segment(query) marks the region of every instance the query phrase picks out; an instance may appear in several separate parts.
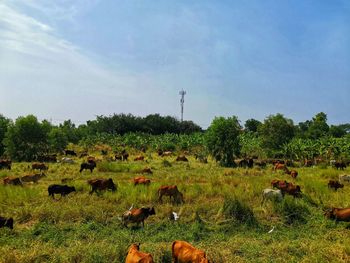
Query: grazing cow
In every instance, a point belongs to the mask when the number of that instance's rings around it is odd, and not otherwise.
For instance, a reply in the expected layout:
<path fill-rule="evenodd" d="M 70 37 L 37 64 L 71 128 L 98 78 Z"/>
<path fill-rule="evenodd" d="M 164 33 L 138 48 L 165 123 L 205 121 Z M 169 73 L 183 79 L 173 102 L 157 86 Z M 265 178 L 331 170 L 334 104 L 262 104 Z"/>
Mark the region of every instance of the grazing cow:
<path fill-rule="evenodd" d="M 33 163 L 32 166 L 32 170 L 33 170 L 37 169 L 41 171 L 44 170 L 48 170 L 48 165 L 47 167 L 44 163 L 40 163 L 36 162 L 37 163 Z"/>
<path fill-rule="evenodd" d="M 73 156 L 77 156 L 76 152 L 73 150 L 64 150 L 66 156 L 70 155 Z"/>
<path fill-rule="evenodd" d="M 113 192 L 116 190 L 116 186 L 111 178 L 107 179 L 91 179 L 87 181 L 89 185 L 90 185 L 92 190 L 90 191 L 90 195 L 91 194 L 98 191 L 109 189 Z"/>
<path fill-rule="evenodd" d="M 142 176 L 143 177 L 137 177 L 133 179 L 134 184 L 135 186 L 140 184 L 143 185 L 147 185 L 147 186 L 151 183 L 150 179 L 146 179 L 146 178 Z"/>
<path fill-rule="evenodd" d="M 134 161 L 144 161 L 144 159 L 145 157 L 141 155 L 136 157 L 135 156 Z"/>
<path fill-rule="evenodd" d="M 6 185 L 18 185 L 23 186 L 23 185 L 19 177 L 7 177 L 3 178 L 3 183 Z"/>
<path fill-rule="evenodd" d="M 281 190 L 283 195 L 286 194 L 292 195 L 294 198 L 299 197 L 301 197 L 302 191 L 301 193 L 301 189 L 299 185 L 295 185 L 291 183 L 289 183 L 287 187 L 280 189 Z"/>
<path fill-rule="evenodd" d="M 283 197 L 281 190 L 275 190 L 267 188 L 263 190 L 263 198 L 262 202 L 263 204 L 266 199 L 273 200 L 282 201 Z"/>
<path fill-rule="evenodd" d="M 333 219 L 337 221 L 341 221 L 350 222 L 350 208 L 331 208 L 329 211 L 325 212 L 325 216 L 331 219 Z"/>
<path fill-rule="evenodd" d="M 298 172 L 295 170 L 290 170 L 286 169 L 286 174 L 292 175 L 290 176 L 295 179 L 298 175 Z"/>
<path fill-rule="evenodd" d="M 334 163 L 334 167 L 338 170 L 338 169 L 343 170 L 347 167 L 345 162 L 341 161 L 337 161 Z"/>
<path fill-rule="evenodd" d="M 307 167 L 311 167 L 313 165 L 313 161 L 308 159 L 305 159 L 304 162 L 304 166 Z"/>
<path fill-rule="evenodd" d="M 333 188 L 336 192 L 339 188 L 343 188 L 344 186 L 344 185 L 337 181 L 333 180 L 329 180 L 328 184 L 328 188 Z"/>
<path fill-rule="evenodd" d="M 179 202 L 184 203 L 183 196 L 183 195 L 178 189 L 176 185 L 171 185 L 173 186 L 161 186 L 158 190 L 158 198 L 159 202 L 162 202 L 162 197 L 165 196 L 169 196 L 170 200 L 170 202 L 172 197 L 174 202 Z"/>
<path fill-rule="evenodd" d="M 209 262 L 204 251 L 196 248 L 189 243 L 187 242 L 177 240 L 173 242 L 172 247 L 172 256 L 174 263 L 207 263 Z"/>
<path fill-rule="evenodd" d="M 177 157 L 176 160 L 177 161 L 189 162 L 187 161 L 189 160 L 185 157 L 187 156 L 181 155 Z"/>
<path fill-rule="evenodd" d="M 22 182 L 32 182 L 36 183 L 42 178 L 47 176 L 43 173 L 40 174 L 26 175 L 20 178 Z"/>
<path fill-rule="evenodd" d="M 286 172 L 287 170 L 288 172 L 288 170 L 287 166 L 283 163 L 284 164 L 277 162 L 274 166 L 274 171 L 278 170 L 282 170 Z"/>
<path fill-rule="evenodd" d="M 3 227 L 7 227 L 11 229 L 13 229 L 13 218 L 7 218 L 0 216 L 0 228 Z"/>
<path fill-rule="evenodd" d="M 7 159 L 0 159 L 0 169 L 5 169 L 3 168 L 10 170 L 11 170 L 12 161 Z"/>
<path fill-rule="evenodd" d="M 342 181 L 345 182 L 345 181 L 350 182 L 350 175 L 339 175 L 339 181 L 342 182 Z"/>
<path fill-rule="evenodd" d="M 70 164 L 74 164 L 75 162 L 72 158 L 64 157 L 61 159 L 61 163 Z"/>
<path fill-rule="evenodd" d="M 285 188 L 287 187 L 289 183 L 287 181 L 277 180 L 276 179 L 271 181 L 271 186 L 274 188 L 280 189 Z"/>
<path fill-rule="evenodd" d="M 238 166 L 242 168 L 253 168 L 253 165 L 254 163 L 252 158 L 244 158 L 246 159 L 242 159 L 238 161 Z"/>
<path fill-rule="evenodd" d="M 96 166 L 96 163 L 94 162 L 83 162 L 80 167 L 80 168 L 79 172 L 81 173 L 82 171 L 86 169 L 86 170 L 90 170 L 91 174 L 92 172 Z"/>
<path fill-rule="evenodd" d="M 144 253 L 139 251 L 140 247 L 140 243 L 136 244 L 136 243 L 131 245 L 128 251 L 127 257 L 126 258 L 125 263 L 154 263 L 154 261 L 152 255 L 148 253 Z"/>
<path fill-rule="evenodd" d="M 144 220 L 148 218 L 149 216 L 154 215 L 156 214 L 154 208 L 144 207 L 140 208 L 134 208 L 125 212 L 122 217 L 122 220 L 125 227 L 127 227 L 127 224 L 130 223 L 138 223 L 136 224 L 142 223 L 143 228 L 144 226 Z"/>
<path fill-rule="evenodd" d="M 53 198 L 54 198 L 54 194 L 59 194 L 62 196 L 60 197 L 65 196 L 71 193 L 76 191 L 75 187 L 71 187 L 66 185 L 62 185 L 55 184 L 48 186 L 48 194 Z"/>

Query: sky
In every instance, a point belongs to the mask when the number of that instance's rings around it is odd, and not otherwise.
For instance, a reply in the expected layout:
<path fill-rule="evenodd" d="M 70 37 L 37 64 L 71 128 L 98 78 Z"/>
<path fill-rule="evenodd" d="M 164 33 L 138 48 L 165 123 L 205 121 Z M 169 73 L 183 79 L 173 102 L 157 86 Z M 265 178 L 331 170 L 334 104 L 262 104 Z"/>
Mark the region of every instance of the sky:
<path fill-rule="evenodd" d="M 215 116 L 238 116 L 242 123 L 247 119 L 254 118 L 262 121 L 270 114 L 281 113 L 297 122 L 308 120 L 321 111 L 327 113 L 330 124 L 350 123 L 350 0 L 239 0 L 196 0 L 163 0 L 75 0 L 0 0 L 0 114 L 13 119 L 29 114 L 34 114 L 40 119 L 47 119 L 55 123 L 70 119 L 79 125 L 100 115 L 108 116 L 114 113 L 131 113 L 140 117 L 155 113 L 180 118 L 180 90 L 185 89 L 184 120 L 191 120 L 205 128 L 209 125 Z"/>

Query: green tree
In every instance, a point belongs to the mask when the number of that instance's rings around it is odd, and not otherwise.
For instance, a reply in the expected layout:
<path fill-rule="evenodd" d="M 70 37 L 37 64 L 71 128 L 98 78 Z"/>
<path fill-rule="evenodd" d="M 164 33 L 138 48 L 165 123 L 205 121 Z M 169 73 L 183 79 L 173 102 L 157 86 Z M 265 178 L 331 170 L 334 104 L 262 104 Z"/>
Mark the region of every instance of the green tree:
<path fill-rule="evenodd" d="M 277 114 L 275 115 L 271 115 L 266 118 L 261 126 L 259 126 L 258 131 L 260 137 L 262 141 L 262 145 L 270 154 L 274 154 L 278 151 L 282 149 L 283 144 L 287 143 L 293 138 L 294 134 L 294 129 L 293 120 L 285 118 L 282 114 Z"/>
<path fill-rule="evenodd" d="M 20 117 L 16 119 L 15 123 L 10 123 L 7 131 L 5 135 L 4 144 L 5 145 L 7 154 L 13 159 L 20 161 L 30 161 L 35 159 L 39 155 L 48 152 L 48 144 L 47 140 L 48 138 L 49 126 L 47 121 L 40 123 L 35 116 L 29 115 L 25 117 Z"/>
<path fill-rule="evenodd" d="M 5 135 L 7 131 L 7 129 L 11 121 L 7 118 L 0 114 L 0 156 L 4 154 L 5 150 L 5 145 L 4 147 L 3 141 L 5 137 Z"/>
<path fill-rule="evenodd" d="M 327 116 L 325 113 L 321 112 L 317 114 L 313 118 L 308 129 L 307 134 L 308 138 L 315 139 L 317 139 L 323 137 L 327 135 L 329 131 L 329 127 L 327 123 Z"/>
<path fill-rule="evenodd" d="M 258 127 L 262 124 L 260 121 L 253 119 L 248 119 L 245 123 L 245 131 L 251 132 L 255 132 L 254 133 L 258 131 Z"/>
<path fill-rule="evenodd" d="M 234 156 L 238 156 L 240 152 L 239 134 L 240 134 L 241 127 L 238 120 L 236 116 L 227 118 L 221 117 L 216 117 L 212 122 L 206 133 L 205 138 L 207 148 L 209 152 L 221 166 L 230 167 L 234 166 Z"/>
<path fill-rule="evenodd" d="M 67 135 L 64 131 L 63 129 L 56 127 L 52 129 L 51 130 L 48 135 L 48 140 L 51 150 L 55 152 L 61 152 L 65 149 L 69 142 L 68 136 Z"/>

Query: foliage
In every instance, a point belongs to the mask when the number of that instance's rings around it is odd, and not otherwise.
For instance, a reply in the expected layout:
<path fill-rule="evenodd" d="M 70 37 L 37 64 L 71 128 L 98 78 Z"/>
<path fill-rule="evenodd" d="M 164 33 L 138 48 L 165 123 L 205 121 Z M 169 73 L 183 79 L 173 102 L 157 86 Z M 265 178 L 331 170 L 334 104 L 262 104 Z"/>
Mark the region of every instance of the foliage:
<path fill-rule="evenodd" d="M 7 118 L 0 114 L 0 156 L 2 156 L 3 155 L 5 151 L 5 147 L 3 143 L 3 141 L 5 137 L 6 131 L 7 133 L 7 128 L 11 121 Z"/>
<path fill-rule="evenodd" d="M 251 208 L 235 197 L 234 198 L 230 197 L 226 197 L 224 202 L 223 209 L 224 214 L 227 218 L 231 218 L 236 220 L 237 222 L 249 225 L 251 226 L 259 224 L 258 223 Z"/>
<path fill-rule="evenodd" d="M 234 166 L 234 156 L 238 156 L 240 152 L 239 135 L 241 127 L 240 126 L 237 117 L 233 116 L 228 118 L 220 117 L 215 118 L 206 132 L 206 137 L 205 135 L 207 149 L 217 162 L 220 162 L 220 165 L 228 167 Z"/>
<path fill-rule="evenodd" d="M 245 126 L 245 131 L 249 132 L 253 132 L 253 133 L 257 132 L 259 127 L 262 123 L 260 121 L 253 119 L 248 119 L 245 123 L 244 128 Z"/>

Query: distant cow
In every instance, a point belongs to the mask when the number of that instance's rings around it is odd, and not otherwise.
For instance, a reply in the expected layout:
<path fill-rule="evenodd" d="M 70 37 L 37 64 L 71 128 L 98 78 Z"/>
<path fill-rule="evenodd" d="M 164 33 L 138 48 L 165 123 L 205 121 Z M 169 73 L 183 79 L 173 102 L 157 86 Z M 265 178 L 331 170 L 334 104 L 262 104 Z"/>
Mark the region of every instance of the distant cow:
<path fill-rule="evenodd" d="M 47 176 L 43 173 L 39 174 L 27 175 L 20 177 L 22 178 L 20 178 L 22 182 L 32 182 L 36 183 L 42 178 Z"/>
<path fill-rule="evenodd" d="M 9 227 L 7 228 L 13 229 L 13 222 L 14 222 L 13 218 L 7 218 L 0 216 L 0 228 L 5 227 Z"/>
<path fill-rule="evenodd" d="M 64 157 L 61 159 L 61 163 L 70 164 L 74 164 L 75 162 L 72 158 Z"/>
<path fill-rule="evenodd" d="M 204 251 L 196 248 L 189 243 L 184 241 L 180 241 L 178 240 L 173 242 L 172 247 L 172 257 L 174 262 L 185 263 L 207 263 L 209 262 Z"/>
<path fill-rule="evenodd" d="M 134 185 L 140 185 L 138 184 L 145 185 L 149 185 L 151 183 L 150 179 L 146 179 L 146 178 L 142 176 L 143 177 L 137 177 L 133 179 Z"/>
<path fill-rule="evenodd" d="M 313 165 L 313 161 L 309 159 L 305 159 L 304 162 L 304 166 L 309 167 L 311 167 Z"/>
<path fill-rule="evenodd" d="M 176 159 L 176 161 L 179 161 L 188 162 L 188 160 L 186 156 L 182 155 L 178 156 Z"/>
<path fill-rule="evenodd" d="M 12 161 L 7 159 L 0 159 L 0 169 L 6 169 L 11 170 Z"/>
<path fill-rule="evenodd" d="M 337 181 L 333 180 L 329 180 L 328 184 L 328 188 L 333 188 L 336 192 L 339 188 L 343 188 L 344 186 L 344 185 Z"/>
<path fill-rule="evenodd" d="M 285 171 L 287 175 L 288 174 L 292 176 L 291 177 L 295 179 L 298 175 L 298 172 L 295 170 L 288 170 L 287 167 Z"/>
<path fill-rule="evenodd" d="M 287 166 L 283 163 L 284 164 L 277 162 L 274 166 L 274 171 L 278 170 L 282 170 L 286 172 L 287 170 L 288 172 L 288 170 Z"/>
<path fill-rule="evenodd" d="M 44 170 L 48 170 L 48 166 L 47 166 L 43 163 L 35 162 L 37 163 L 32 163 L 32 170 L 33 170 L 37 169 L 41 171 Z"/>
<path fill-rule="evenodd" d="M 342 181 L 345 182 L 345 181 L 350 182 L 350 175 L 339 175 L 339 181 L 342 182 Z"/>
<path fill-rule="evenodd" d="M 277 179 L 271 181 L 271 186 L 274 188 L 280 189 L 285 188 L 287 187 L 289 183 L 287 181 L 283 180 L 275 180 Z"/>
<path fill-rule="evenodd" d="M 302 191 L 301 193 L 301 189 L 299 185 L 295 185 L 291 183 L 290 182 L 286 188 L 279 189 L 281 190 L 283 195 L 286 194 L 292 195 L 294 198 L 299 197 L 301 197 Z"/>
<path fill-rule="evenodd" d="M 165 151 L 160 155 L 163 157 L 167 157 L 172 155 L 172 152 L 170 151 Z"/>
<path fill-rule="evenodd" d="M 107 179 L 91 179 L 87 181 L 91 188 L 90 194 L 94 193 L 95 192 L 104 190 L 109 189 L 113 191 L 113 193 L 116 189 L 116 186 L 111 178 Z"/>
<path fill-rule="evenodd" d="M 254 163 L 252 158 L 244 158 L 246 159 L 242 159 L 238 161 L 238 166 L 242 168 L 253 168 L 253 165 Z"/>
<path fill-rule="evenodd" d="M 145 157 L 141 155 L 136 157 L 135 156 L 134 161 L 143 161 Z"/>
<path fill-rule="evenodd" d="M 91 174 L 96 166 L 96 163 L 94 162 L 83 162 L 80 166 L 80 171 L 79 169 L 80 174 L 83 170 L 87 169 L 85 170 L 90 170 Z"/>
<path fill-rule="evenodd" d="M 283 197 L 281 190 L 276 190 L 267 188 L 263 190 L 263 197 L 262 204 L 266 199 L 273 200 L 282 201 Z"/>
<path fill-rule="evenodd" d="M 337 161 L 334 163 L 334 167 L 337 169 L 343 170 L 347 167 L 345 162 L 341 161 Z"/>
<path fill-rule="evenodd" d="M 333 219 L 337 221 L 341 221 L 350 222 L 350 208 L 331 208 L 330 210 L 325 213 L 325 216 L 331 219 Z"/>
<path fill-rule="evenodd" d="M 23 186 L 22 182 L 21 182 L 20 178 L 16 177 L 7 177 L 3 178 L 3 183 L 6 185 L 16 185 Z"/>
<path fill-rule="evenodd" d="M 161 186 L 158 190 L 158 198 L 159 202 L 162 202 L 162 197 L 165 196 L 169 196 L 171 202 L 172 197 L 174 202 L 179 202 L 184 203 L 183 196 L 183 195 L 178 189 L 176 185 L 171 185 L 173 186 Z"/>
<path fill-rule="evenodd" d="M 140 247 L 140 243 L 136 244 L 132 244 L 129 249 L 128 252 L 125 262 L 126 263 L 154 263 L 152 255 L 148 253 L 144 253 L 139 251 Z"/>
<path fill-rule="evenodd" d="M 148 218 L 149 216 L 154 215 L 155 215 L 155 210 L 152 206 L 152 208 L 147 207 L 143 207 L 141 208 L 134 208 L 125 212 L 122 217 L 122 220 L 125 227 L 127 227 L 127 224 L 130 223 L 138 223 L 136 224 L 142 223 L 143 228 L 144 226 L 144 220 Z"/>
<path fill-rule="evenodd" d="M 73 156 L 77 156 L 76 152 L 73 150 L 64 150 L 66 156 L 70 155 Z"/>
<path fill-rule="evenodd" d="M 48 194 L 53 198 L 54 198 L 54 194 L 59 194 L 62 196 L 60 197 L 65 196 L 71 193 L 76 191 L 75 187 L 71 187 L 66 185 L 62 185 L 55 184 L 48 186 Z"/>

